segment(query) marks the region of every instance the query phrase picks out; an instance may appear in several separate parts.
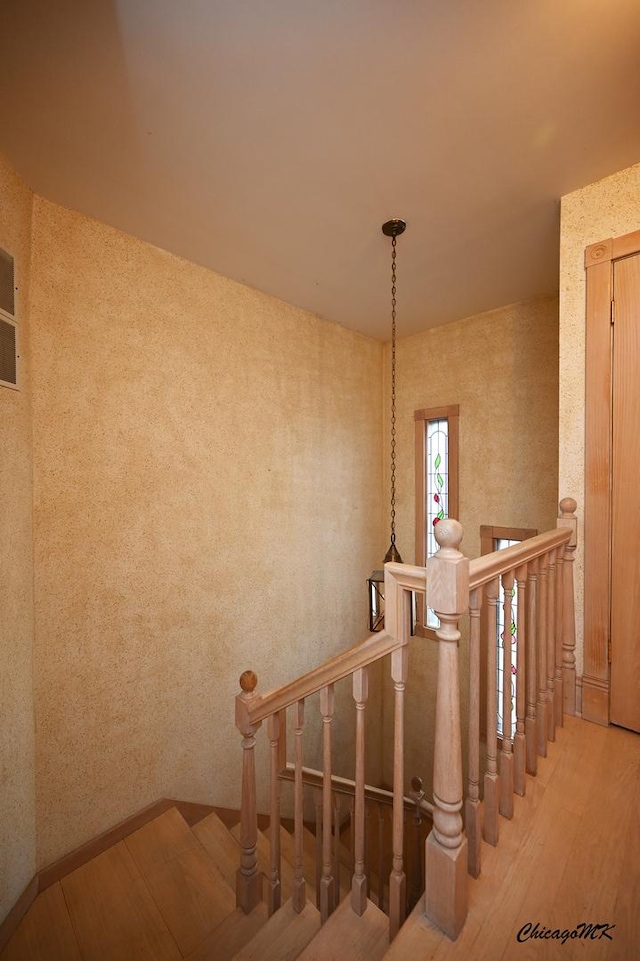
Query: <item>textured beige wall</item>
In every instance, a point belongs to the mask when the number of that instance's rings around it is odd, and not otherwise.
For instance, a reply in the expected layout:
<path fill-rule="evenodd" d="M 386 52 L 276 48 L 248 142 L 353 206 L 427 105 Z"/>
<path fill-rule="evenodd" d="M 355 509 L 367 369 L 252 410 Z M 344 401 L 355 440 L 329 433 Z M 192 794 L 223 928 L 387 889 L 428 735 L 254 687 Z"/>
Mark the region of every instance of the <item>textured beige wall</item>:
<path fill-rule="evenodd" d="M 381 345 L 184 261 L 91 220 L 35 198 L 32 290 L 36 596 L 37 794 L 38 862 L 43 865 L 162 795 L 239 806 L 240 740 L 233 725 L 233 699 L 241 670 L 255 668 L 263 691 L 289 680 L 366 635 L 365 579 L 382 549 Z M 319 738 L 311 717 L 308 740 L 311 756 Z"/>
<path fill-rule="evenodd" d="M 470 558 L 480 554 L 479 527 L 483 524 L 538 528 L 541 532 L 555 526 L 557 509 L 558 417 L 558 299 L 553 297 L 509 306 L 399 340 L 397 347 L 397 458 L 398 546 L 405 561 L 415 563 L 414 410 L 459 403 L 460 453 L 459 478 L 460 519 L 465 531 L 461 550 Z M 406 777 L 418 774 L 430 780 L 433 737 L 436 641 L 414 638 L 410 651 L 410 677 L 407 689 Z M 385 692 L 385 774 L 389 776 L 392 755 L 391 732 L 392 693 L 387 685 Z M 461 641 L 461 672 L 466 690 L 468 672 L 466 640 Z"/>
<path fill-rule="evenodd" d="M 19 392 L 0 386 L 0 488 L 2 499 L 0 514 L 0 582 L 2 586 L 0 624 L 0 919 L 1 922 L 35 872 L 35 767 L 33 689 L 33 602 L 31 433 L 28 307 L 32 198 L 31 192 L 0 156 L 0 246 L 15 257 L 17 291 L 16 308 L 20 326 L 22 387 Z"/>
<path fill-rule="evenodd" d="M 583 663 L 583 537 L 585 413 L 585 291 L 584 249 L 591 244 L 640 229 L 640 164 L 563 197 L 561 208 L 560 295 L 560 442 L 559 474 L 561 491 L 575 497 L 578 502 L 579 528 L 575 567 L 576 596 L 577 670 L 581 675 Z"/>

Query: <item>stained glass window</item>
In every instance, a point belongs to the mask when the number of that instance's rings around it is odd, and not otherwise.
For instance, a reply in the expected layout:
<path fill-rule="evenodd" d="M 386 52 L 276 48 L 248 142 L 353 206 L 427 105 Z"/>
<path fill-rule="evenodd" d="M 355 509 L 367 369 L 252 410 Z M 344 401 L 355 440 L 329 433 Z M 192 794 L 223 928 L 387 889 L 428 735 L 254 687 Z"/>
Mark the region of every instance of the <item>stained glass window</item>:
<path fill-rule="evenodd" d="M 516 729 L 516 710 L 515 706 L 516 690 L 517 634 L 517 594 L 515 586 L 512 590 L 511 611 L 511 623 L 505 627 L 504 618 L 504 589 L 501 582 L 499 593 L 497 612 L 496 639 L 497 649 L 497 699 L 498 721 L 498 734 L 502 735 L 504 726 L 503 711 L 503 694 L 505 683 L 509 685 L 511 696 L 511 712 L 510 727 L 507 726 L 508 736 L 513 737 Z M 504 653 L 506 644 L 511 644 L 511 675 L 505 680 L 504 673 Z M 518 539 L 496 538 L 496 549 L 500 550 L 519 543 Z"/>
<path fill-rule="evenodd" d="M 438 523 L 446 517 L 458 517 L 458 504 L 457 500 L 458 426 L 459 409 L 457 405 L 415 411 L 416 436 L 416 565 L 425 566 L 427 560 L 439 550 L 434 532 Z M 439 622 L 432 610 L 424 611 L 424 598 L 418 598 L 416 633 L 423 634 L 439 627 Z"/>
<path fill-rule="evenodd" d="M 426 531 L 426 558 L 433 556 L 439 549 L 435 536 L 435 527 L 439 521 L 449 516 L 449 454 L 448 450 L 449 428 L 448 418 L 441 418 L 427 421 L 426 482 L 426 512 L 427 516 Z M 436 629 L 439 625 L 439 621 L 432 610 L 428 608 L 426 620 L 427 627 Z"/>

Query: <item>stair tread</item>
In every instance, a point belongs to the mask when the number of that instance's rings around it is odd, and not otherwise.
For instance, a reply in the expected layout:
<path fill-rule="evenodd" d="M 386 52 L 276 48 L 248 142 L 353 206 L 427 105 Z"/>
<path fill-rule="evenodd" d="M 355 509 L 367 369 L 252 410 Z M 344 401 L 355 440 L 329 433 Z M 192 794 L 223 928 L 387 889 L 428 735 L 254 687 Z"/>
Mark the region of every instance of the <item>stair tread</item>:
<path fill-rule="evenodd" d="M 403 961 L 407 958 L 413 957 L 420 958 L 431 958 L 445 937 L 442 931 L 435 926 L 424 914 L 424 895 L 422 895 L 414 908 L 403 924 L 384 957 L 385 961 Z"/>
<path fill-rule="evenodd" d="M 241 848 L 239 842 L 225 825 L 217 813 L 213 812 L 192 827 L 192 831 L 216 864 L 230 886 L 235 889 L 235 880 L 237 871 L 240 865 Z"/>
<path fill-rule="evenodd" d="M 192 954 L 188 955 L 185 961 L 227 961 L 231 958 L 255 937 L 258 932 L 268 921 L 267 905 L 261 901 L 251 913 L 245 914 L 240 907 L 235 909 L 219 926 L 214 929 Z"/>
<path fill-rule="evenodd" d="M 353 912 L 350 899 L 345 899 L 325 923 L 319 933 L 300 955 L 298 961 L 363 961 L 379 961 L 385 954 L 389 945 L 388 918 L 369 899 L 364 914 L 360 917 Z"/>
<path fill-rule="evenodd" d="M 128 837 L 124 843 L 137 865 L 164 919 L 183 954 L 188 954 L 235 909 L 235 892 L 177 810 L 172 808 Z"/>
<path fill-rule="evenodd" d="M 59 881 L 39 893 L 27 913 L 0 955 L 3 961 L 24 961 L 24 959 L 51 958 L 63 958 L 69 961 L 81 961 L 81 955 Z"/>
<path fill-rule="evenodd" d="M 268 921 L 253 939 L 234 956 L 233 961 L 294 961 L 320 931 L 320 913 L 314 905 L 308 900 L 299 915 L 293 909 L 292 903 L 289 899 Z"/>
<path fill-rule="evenodd" d="M 138 961 L 180 961 L 180 952 L 124 841 L 120 841 L 62 879 L 61 885 L 83 960 L 88 961 L 129 961 L 134 958 Z"/>

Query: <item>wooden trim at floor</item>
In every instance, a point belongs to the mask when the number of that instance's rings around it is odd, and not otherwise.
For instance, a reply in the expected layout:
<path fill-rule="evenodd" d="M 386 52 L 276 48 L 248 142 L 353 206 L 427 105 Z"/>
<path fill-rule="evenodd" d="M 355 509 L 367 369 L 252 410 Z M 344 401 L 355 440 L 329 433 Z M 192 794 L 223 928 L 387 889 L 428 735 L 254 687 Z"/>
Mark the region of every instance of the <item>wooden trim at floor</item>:
<path fill-rule="evenodd" d="M 38 894 L 38 875 L 36 874 L 31 880 L 10 911 L 4 920 L 0 925 L 0 951 L 1 953 L 29 909 Z"/>
<path fill-rule="evenodd" d="M 22 919 L 39 893 L 116 844 L 165 812 L 175 807 L 191 827 L 215 810 L 215 806 L 164 798 L 157 801 L 36 873 L 14 905 L 5 919 L 0 925 L 0 951 L 4 948 Z M 240 816 L 236 811 L 236 822 Z"/>

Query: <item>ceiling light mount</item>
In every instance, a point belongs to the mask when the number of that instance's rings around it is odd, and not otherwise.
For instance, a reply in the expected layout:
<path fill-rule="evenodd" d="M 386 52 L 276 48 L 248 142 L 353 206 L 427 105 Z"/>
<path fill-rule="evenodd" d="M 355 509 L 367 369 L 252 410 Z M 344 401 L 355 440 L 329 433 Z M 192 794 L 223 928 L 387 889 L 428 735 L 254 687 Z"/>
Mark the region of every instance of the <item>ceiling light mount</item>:
<path fill-rule="evenodd" d="M 401 219 L 396 218 L 385 222 L 382 226 L 382 231 L 385 236 L 393 237 L 394 238 L 404 233 L 407 225 L 405 221 Z"/>

